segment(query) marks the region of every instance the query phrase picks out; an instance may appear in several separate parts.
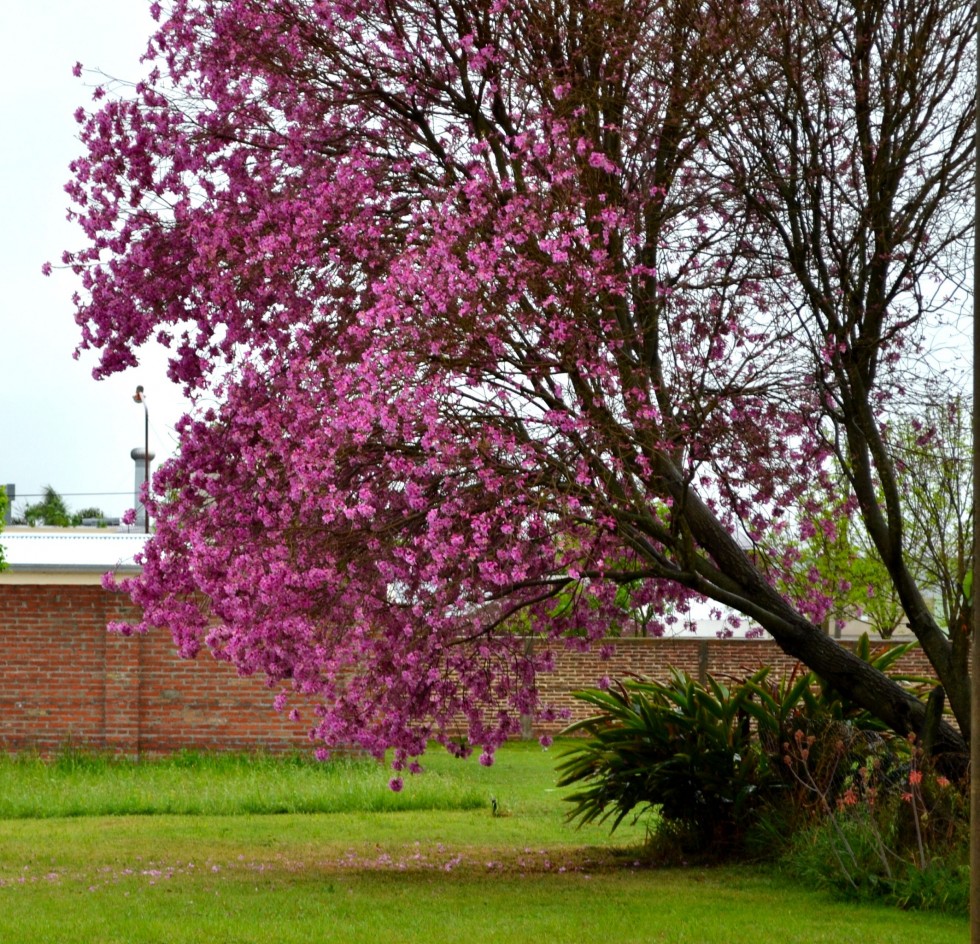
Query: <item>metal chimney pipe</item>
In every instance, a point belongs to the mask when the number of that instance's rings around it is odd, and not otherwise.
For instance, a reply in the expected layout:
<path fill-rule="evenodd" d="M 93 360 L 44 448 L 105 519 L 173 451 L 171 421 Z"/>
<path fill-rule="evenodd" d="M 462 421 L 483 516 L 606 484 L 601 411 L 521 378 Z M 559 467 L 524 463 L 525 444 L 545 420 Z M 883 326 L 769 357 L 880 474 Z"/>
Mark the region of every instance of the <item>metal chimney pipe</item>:
<path fill-rule="evenodd" d="M 135 464 L 134 491 L 134 502 L 133 506 L 136 510 L 137 518 L 137 523 L 143 530 L 149 532 L 146 508 L 141 501 L 140 497 L 142 485 L 148 480 L 151 461 L 156 457 L 152 451 L 148 451 L 143 447 L 138 447 L 131 450 L 130 454 Z"/>

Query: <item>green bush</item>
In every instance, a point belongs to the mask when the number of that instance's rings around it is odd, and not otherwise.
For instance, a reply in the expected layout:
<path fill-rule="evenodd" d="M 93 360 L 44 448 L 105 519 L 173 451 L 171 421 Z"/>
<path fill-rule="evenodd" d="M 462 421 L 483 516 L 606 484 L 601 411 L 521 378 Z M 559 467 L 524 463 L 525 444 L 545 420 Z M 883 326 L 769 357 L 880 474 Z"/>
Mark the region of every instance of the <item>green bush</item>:
<path fill-rule="evenodd" d="M 930 858 L 923 864 L 907 852 L 903 858 L 898 851 L 896 817 L 901 815 L 893 803 L 889 810 L 871 815 L 865 807 L 848 814 L 822 817 L 794 834 L 789 847 L 781 859 L 781 867 L 808 887 L 828 889 L 843 899 L 889 902 L 903 908 L 933 910 L 966 915 L 969 910 L 969 880 L 968 845 L 965 836 L 948 847 L 944 855 Z"/>
<path fill-rule="evenodd" d="M 770 789 L 781 782 L 783 776 L 766 752 L 759 750 L 755 733 L 760 713 L 755 686 L 765 679 L 765 669 L 732 689 L 710 677 L 705 687 L 676 669 L 668 682 L 628 681 L 604 690 L 585 690 L 575 696 L 599 709 L 599 714 L 570 726 L 568 732 L 585 732 L 590 736 L 564 753 L 558 767 L 560 787 L 582 784 L 580 789 L 565 798 L 574 806 L 569 816 L 584 823 L 613 817 L 613 829 L 630 813 L 637 815 L 655 806 L 665 828 L 700 850 L 710 846 L 718 852 L 739 846 L 746 827 L 767 799 Z"/>
<path fill-rule="evenodd" d="M 846 722 L 833 722 L 826 732 L 824 756 L 839 755 L 843 774 L 831 782 L 814 775 L 809 736 L 787 745 L 786 766 L 800 787 L 799 800 L 810 804 L 811 815 L 793 830 L 782 858 L 785 867 L 807 884 L 831 889 L 846 898 L 887 900 L 906 908 L 926 908 L 964 914 L 968 908 L 968 857 L 969 834 L 966 784 L 954 784 L 934 771 L 914 738 L 882 740 L 873 751 L 861 755 L 853 747 L 854 731 Z"/>
<path fill-rule="evenodd" d="M 566 730 L 588 736 L 564 754 L 558 768 L 561 786 L 578 788 L 565 798 L 573 805 L 568 818 L 584 823 L 611 819 L 614 830 L 625 818 L 656 810 L 655 836 L 681 846 L 683 852 L 710 850 L 713 855 L 779 856 L 795 834 L 834 817 L 839 805 L 851 801 L 869 769 L 882 798 L 903 793 L 919 752 L 907 742 L 893 737 L 873 715 L 849 702 L 811 672 L 800 669 L 776 683 L 765 668 L 729 686 L 710 676 L 703 685 L 676 669 L 665 683 L 634 679 L 616 683 L 607 690 L 590 689 L 575 694 L 597 712 Z M 922 848 L 922 829 L 928 821 L 931 833 L 953 835 L 958 821 L 956 812 L 942 813 L 938 804 L 931 819 L 899 813 L 888 828 L 896 831 L 895 843 L 909 849 L 909 836 Z M 911 646 L 894 647 L 875 654 L 865 635 L 857 647 L 857 655 L 887 673 Z M 929 680 L 891 675 L 924 693 Z M 848 843 L 839 824 L 830 827 L 844 851 Z"/>

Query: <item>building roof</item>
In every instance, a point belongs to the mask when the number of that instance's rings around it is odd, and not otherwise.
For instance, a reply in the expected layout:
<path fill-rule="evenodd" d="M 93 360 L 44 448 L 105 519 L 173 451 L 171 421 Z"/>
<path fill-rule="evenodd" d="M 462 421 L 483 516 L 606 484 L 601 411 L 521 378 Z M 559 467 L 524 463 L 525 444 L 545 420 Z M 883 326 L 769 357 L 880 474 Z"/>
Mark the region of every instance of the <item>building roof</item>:
<path fill-rule="evenodd" d="M 105 572 L 134 573 L 140 570 L 133 557 L 142 550 L 147 538 L 145 533 L 123 533 L 87 528 L 11 528 L 0 534 L 0 543 L 3 547 L 8 569 L 0 575 L 0 582 L 46 582 L 97 583 Z"/>

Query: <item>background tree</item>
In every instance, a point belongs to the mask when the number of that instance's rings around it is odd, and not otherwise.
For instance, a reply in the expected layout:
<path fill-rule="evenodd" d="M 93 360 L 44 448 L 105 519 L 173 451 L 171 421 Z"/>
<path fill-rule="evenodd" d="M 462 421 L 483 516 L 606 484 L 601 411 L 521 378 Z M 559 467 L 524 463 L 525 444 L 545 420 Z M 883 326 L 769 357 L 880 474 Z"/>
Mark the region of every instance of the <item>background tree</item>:
<path fill-rule="evenodd" d="M 107 523 L 107 517 L 104 511 L 100 508 L 96 506 L 91 506 L 78 510 L 72 514 L 72 521 L 73 525 L 80 525 L 86 520 L 95 519 L 99 527 L 104 527 Z"/>
<path fill-rule="evenodd" d="M 972 231 L 973 102 L 974 14 L 951 0 L 860 0 L 847 6 L 820 2 L 776 4 L 768 8 L 759 48 L 740 53 L 740 73 L 753 90 L 741 106 L 721 97 L 715 110 L 733 115 L 731 130 L 717 151 L 742 202 L 739 213 L 756 221 L 750 250 L 791 275 L 777 284 L 786 291 L 785 303 L 797 309 L 810 354 L 804 368 L 820 393 L 817 404 L 826 445 L 845 471 L 871 545 L 886 568 L 910 626 L 936 670 L 963 731 L 969 730 L 969 683 L 961 641 L 946 636 L 926 600 L 913 560 L 917 555 L 903 498 L 903 471 L 888 441 L 888 407 L 918 391 L 915 357 L 921 352 L 927 327 L 948 323 L 950 300 L 944 288 L 961 280 L 961 247 Z M 956 392 L 943 391 L 942 400 L 955 404 Z"/>
<path fill-rule="evenodd" d="M 889 457 L 894 466 L 905 526 L 906 556 L 909 567 L 964 671 L 972 601 L 968 583 L 972 574 L 973 520 L 973 493 L 970 430 L 971 417 L 962 400 L 954 397 L 939 405 L 928 402 L 913 415 L 905 412 L 893 416 L 883 430 Z M 817 605 L 829 631 L 832 623 L 863 617 L 880 636 L 888 638 L 904 618 L 902 606 L 887 570 L 861 520 L 846 503 L 821 508 L 820 494 L 810 497 L 810 510 L 799 526 L 799 535 L 791 535 L 767 551 L 768 556 L 789 558 L 794 566 L 784 569 L 784 587 L 803 607 Z M 823 585 L 823 599 L 812 591 Z"/>
<path fill-rule="evenodd" d="M 169 626 L 185 656 L 201 646 L 314 702 L 313 732 L 325 742 L 396 748 L 396 766 L 465 720 L 471 741 L 491 750 L 539 706 L 534 681 L 560 638 L 597 639 L 622 613 L 619 587 L 646 584 L 643 606 L 684 607 L 704 597 L 749 616 L 842 692 L 902 733 L 922 728 L 925 708 L 912 695 L 836 644 L 775 582 L 753 549 L 793 519 L 816 486 L 837 501 L 831 459 L 846 439 L 851 493 L 943 684 L 956 686 L 945 638 L 918 605 L 883 428 L 893 388 L 910 370 L 903 353 L 927 314 L 920 280 L 941 266 L 966 229 L 956 212 L 969 186 L 969 11 L 930 0 L 866 0 L 855 13 L 823 0 L 746 5 L 657 0 L 312 2 L 181 1 L 170 4 L 150 47 L 155 69 L 130 99 L 110 97 L 79 118 L 87 154 L 75 162 L 71 194 L 89 245 L 67 259 L 83 281 L 77 315 L 85 347 L 101 350 L 98 376 L 135 364 L 137 347 L 154 337 L 172 349 L 172 373 L 202 405 L 181 427 L 181 454 L 155 477 L 170 500 L 152 510 L 159 527 L 129 588 L 148 625 Z M 543 638 L 533 646 L 496 630 L 520 613 Z M 945 726 L 938 747 L 962 751 L 961 734 Z M 960 692 L 951 699 L 964 732 L 969 721 Z M 556 597 L 574 601 L 555 618 Z"/>
<path fill-rule="evenodd" d="M 949 636 L 954 660 L 963 674 L 967 672 L 969 628 L 972 624 L 972 597 L 968 583 L 973 570 L 973 478 L 971 436 L 972 415 L 961 399 L 951 399 L 937 405 L 928 405 L 918 416 L 897 420 L 886 439 L 897 472 L 903 510 L 907 523 L 908 558 L 918 583 L 931 594 L 933 614 Z"/>
<path fill-rule="evenodd" d="M 6 514 L 9 501 L 5 486 L 0 486 L 0 532 L 2 532 L 6 519 Z M 0 572 L 6 568 L 6 562 L 4 554 L 4 548 L 0 544 Z"/>
<path fill-rule="evenodd" d="M 26 524 L 32 526 L 43 525 L 55 527 L 67 527 L 73 524 L 71 512 L 63 498 L 52 486 L 48 485 L 43 488 L 43 496 L 40 501 L 26 505 L 23 510 L 22 517 Z"/>
<path fill-rule="evenodd" d="M 889 638 L 902 620 L 902 611 L 885 568 L 865 538 L 860 524 L 846 504 L 836 503 L 808 511 L 794 530 L 763 552 L 769 560 L 778 562 L 779 587 L 831 635 L 839 637 L 846 622 L 860 618 L 867 621 L 875 633 L 884 638 Z M 821 497 L 813 496 L 810 501 L 819 501 Z"/>
<path fill-rule="evenodd" d="M 73 513 L 64 499 L 51 485 L 44 487 L 42 501 L 26 505 L 18 519 L 31 526 L 43 525 L 55 527 L 74 527 L 80 525 L 85 518 L 105 519 L 105 513 L 100 508 L 90 507 Z"/>

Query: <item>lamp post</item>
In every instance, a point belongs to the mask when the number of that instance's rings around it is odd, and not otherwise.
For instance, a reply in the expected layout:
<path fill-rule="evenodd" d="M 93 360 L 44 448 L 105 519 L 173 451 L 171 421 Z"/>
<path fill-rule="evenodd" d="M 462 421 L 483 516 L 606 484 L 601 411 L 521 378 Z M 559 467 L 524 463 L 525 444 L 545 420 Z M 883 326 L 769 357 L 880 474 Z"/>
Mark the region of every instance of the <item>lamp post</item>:
<path fill-rule="evenodd" d="M 143 385 L 138 385 L 135 393 L 133 397 L 134 402 L 142 404 L 144 409 L 144 448 L 143 452 L 144 462 L 144 487 L 149 490 L 149 473 L 150 457 L 148 439 L 148 409 Z M 145 533 L 149 534 L 149 512 L 144 500 L 144 529 Z"/>

